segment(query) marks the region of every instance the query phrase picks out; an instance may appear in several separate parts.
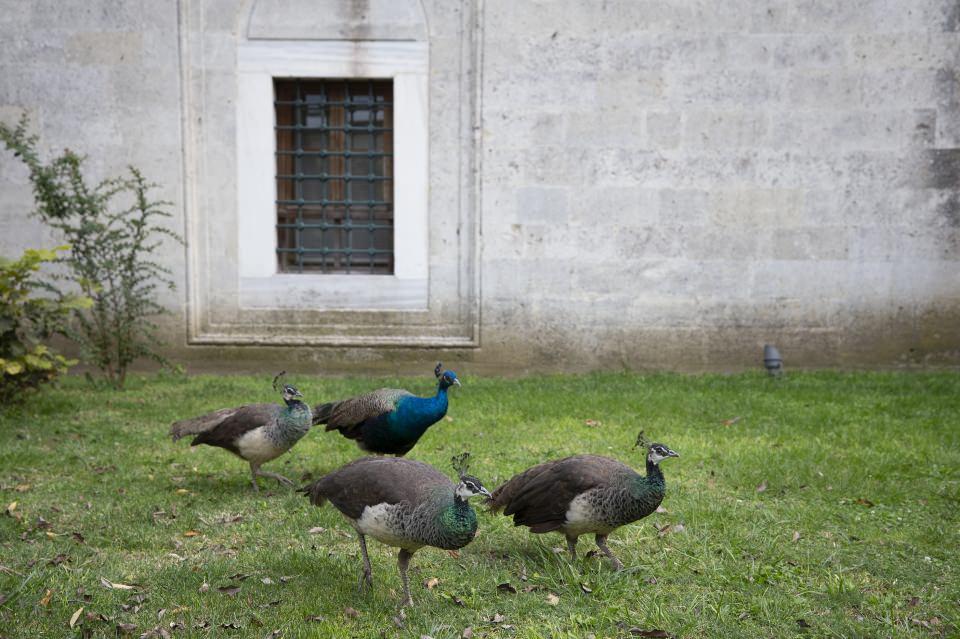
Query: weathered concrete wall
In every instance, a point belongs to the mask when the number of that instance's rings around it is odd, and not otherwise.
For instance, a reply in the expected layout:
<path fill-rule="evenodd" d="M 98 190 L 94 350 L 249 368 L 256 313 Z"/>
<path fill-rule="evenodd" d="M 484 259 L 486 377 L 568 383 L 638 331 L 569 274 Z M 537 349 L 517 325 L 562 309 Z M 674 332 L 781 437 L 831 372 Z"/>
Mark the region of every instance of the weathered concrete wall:
<path fill-rule="evenodd" d="M 571 347 L 585 366 L 711 367 L 754 363 L 764 340 L 778 343 L 789 359 L 814 365 L 888 364 L 923 358 L 956 360 L 960 339 L 960 132 L 957 3 L 937 0 L 840 2 L 488 2 L 484 25 L 484 277 L 485 345 L 564 365 Z"/>
<path fill-rule="evenodd" d="M 172 354 L 193 368 L 260 369 L 281 361 L 290 368 L 328 372 L 368 369 L 415 371 L 437 355 L 472 370 L 580 370 L 600 367 L 718 369 L 757 365 L 763 342 L 777 343 L 789 364 L 805 366 L 883 366 L 960 363 L 960 10 L 954 0 L 781 0 L 704 3 L 693 0 L 537 1 L 486 0 L 480 4 L 424 1 L 431 48 L 431 218 L 469 198 L 479 207 L 453 227 L 431 230 L 431 305 L 427 325 L 457 316 L 449 291 L 478 296 L 479 347 L 451 348 L 219 346 L 187 344 L 185 285 L 168 302 L 175 312 L 166 324 Z M 181 50 L 184 11 L 203 16 L 189 23 L 203 41 L 189 63 L 224 86 L 223 130 L 231 129 L 232 52 L 244 35 L 250 2 L 169 3 L 0 1 L 0 117 L 9 122 L 20 107 L 31 111 L 44 145 L 88 152 L 94 174 L 107 175 L 133 162 L 164 187 L 159 195 L 174 202 L 176 228 L 185 229 L 183 104 Z M 49 242 L 45 232 L 23 214 L 31 208 L 29 186 L 15 160 L 0 153 L 0 253 Z M 204 186 L 207 199 L 232 202 L 236 188 L 226 172 Z M 477 163 L 463 171 L 455 151 L 470 144 L 471 115 L 479 126 Z M 172 246 L 164 258 L 186 286 L 189 267 L 183 250 Z M 453 101 L 465 76 L 476 90 L 474 107 Z M 454 248 L 478 224 L 476 251 Z M 453 64 L 466 37 L 476 41 L 475 54 Z M 475 24 L 457 14 L 478 11 Z M 404 324 L 403 314 L 392 314 L 389 323 Z"/>

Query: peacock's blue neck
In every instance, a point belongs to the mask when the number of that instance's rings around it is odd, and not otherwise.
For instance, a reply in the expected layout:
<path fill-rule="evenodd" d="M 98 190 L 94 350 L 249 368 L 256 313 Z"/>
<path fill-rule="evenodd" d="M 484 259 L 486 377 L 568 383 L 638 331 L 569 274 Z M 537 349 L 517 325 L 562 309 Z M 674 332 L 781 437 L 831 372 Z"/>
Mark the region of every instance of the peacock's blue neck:
<path fill-rule="evenodd" d="M 447 389 L 439 386 L 437 392 L 433 397 L 407 397 L 400 401 L 390 420 L 393 426 L 408 437 L 418 437 L 424 433 L 426 429 L 445 415 L 448 407 Z"/>

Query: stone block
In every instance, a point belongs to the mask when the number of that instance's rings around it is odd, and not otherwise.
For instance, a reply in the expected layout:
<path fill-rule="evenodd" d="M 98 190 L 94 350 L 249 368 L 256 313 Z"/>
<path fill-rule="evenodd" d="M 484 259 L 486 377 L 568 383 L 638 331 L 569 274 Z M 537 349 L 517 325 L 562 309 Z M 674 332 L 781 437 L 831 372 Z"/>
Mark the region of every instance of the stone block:
<path fill-rule="evenodd" d="M 522 223 L 546 223 L 562 225 L 566 223 L 568 218 L 569 192 L 567 188 L 557 187 L 530 186 L 518 188 L 516 194 L 516 219 Z"/>
<path fill-rule="evenodd" d="M 83 32 L 72 35 L 67 39 L 64 52 L 67 62 L 83 66 L 94 65 L 118 65 L 123 64 L 132 65 L 141 63 L 143 52 L 143 35 L 138 32 Z"/>
<path fill-rule="evenodd" d="M 664 149 L 675 148 L 679 145 L 683 135 L 683 115 L 679 112 L 667 112 L 651 111 L 646 114 L 646 127 L 649 146 L 653 149 Z"/>
<path fill-rule="evenodd" d="M 685 113 L 684 120 L 683 145 L 688 148 L 717 149 L 727 149 L 739 147 L 758 147 L 767 145 L 768 122 L 766 113 L 753 111 L 704 111 Z"/>
<path fill-rule="evenodd" d="M 711 221 L 718 226 L 740 228 L 746 233 L 753 233 L 757 228 L 768 227 L 794 227 L 803 225 L 801 205 L 802 199 L 802 191 L 795 189 L 772 189 L 751 188 L 718 190 L 712 194 L 712 209 L 710 213 Z"/>

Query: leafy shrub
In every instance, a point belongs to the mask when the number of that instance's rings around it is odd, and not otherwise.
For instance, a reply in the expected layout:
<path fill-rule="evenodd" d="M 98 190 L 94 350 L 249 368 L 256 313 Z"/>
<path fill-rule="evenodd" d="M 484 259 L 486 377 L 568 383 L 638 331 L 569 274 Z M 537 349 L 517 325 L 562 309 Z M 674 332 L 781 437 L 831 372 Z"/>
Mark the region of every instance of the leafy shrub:
<path fill-rule="evenodd" d="M 0 258 L 0 403 L 7 404 L 23 398 L 24 391 L 53 380 L 78 361 L 65 358 L 42 342 L 57 334 L 63 334 L 69 317 L 77 310 L 91 307 L 91 300 L 82 296 L 63 296 L 36 278 L 42 263 L 57 260 L 57 252 L 69 248 L 64 246 L 53 250 L 27 250 L 16 262 Z"/>
<path fill-rule="evenodd" d="M 168 365 L 156 349 L 161 343 L 156 336 L 157 325 L 150 318 L 166 311 L 154 298 L 159 286 L 175 287 L 168 269 L 152 259 L 163 235 L 183 243 L 176 233 L 156 224 L 157 218 L 171 217 L 165 209 L 170 203 L 150 200 L 148 192 L 157 185 L 146 182 L 141 173 L 131 165 L 128 176 L 108 179 L 93 185 L 88 184 L 82 173 L 84 158 L 69 150 L 47 163 L 40 160 L 37 150 L 37 136 L 27 134 L 27 119 L 25 115 L 14 129 L 0 123 L 0 138 L 27 166 L 38 207 L 35 214 L 48 225 L 57 230 L 70 245 L 70 252 L 60 260 L 67 268 L 67 276 L 93 303 L 90 310 L 79 315 L 77 329 L 69 334 L 81 347 L 84 357 L 102 371 L 108 381 L 117 387 L 123 387 L 129 365 L 143 356 Z"/>

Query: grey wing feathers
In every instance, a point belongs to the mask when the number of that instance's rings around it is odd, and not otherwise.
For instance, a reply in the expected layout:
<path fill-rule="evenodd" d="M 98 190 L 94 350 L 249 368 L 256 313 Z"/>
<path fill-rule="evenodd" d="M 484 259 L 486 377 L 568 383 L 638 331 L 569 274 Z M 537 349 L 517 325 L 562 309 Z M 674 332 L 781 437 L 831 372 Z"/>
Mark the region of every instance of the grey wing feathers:
<path fill-rule="evenodd" d="M 527 525 L 535 532 L 545 532 L 559 528 L 563 525 L 570 502 L 578 495 L 590 489 L 609 484 L 619 475 L 632 470 L 618 461 L 603 457 L 588 455 L 581 455 L 543 463 L 520 473 L 494 491 L 489 504 L 494 511 L 502 510 L 505 515 L 513 515 L 515 525 Z"/>
<path fill-rule="evenodd" d="M 171 425 L 169 433 L 173 440 L 176 441 L 184 436 L 200 434 L 213 428 L 232 415 L 242 409 L 238 408 L 224 408 L 198 417 L 177 421 Z"/>
<path fill-rule="evenodd" d="M 264 403 L 251 405 L 235 408 L 223 409 L 195 418 L 176 422 L 171 426 L 170 433 L 174 441 L 188 435 L 199 435 L 198 439 L 203 440 L 238 436 L 249 430 L 268 424 L 275 419 L 281 409 L 277 404 Z M 206 442 L 194 441 L 194 444 Z"/>
<path fill-rule="evenodd" d="M 349 428 L 394 409 L 397 401 L 402 397 L 412 395 L 408 392 L 400 389 L 380 389 L 362 395 L 337 402 L 322 404 L 315 407 L 313 413 L 313 424 L 327 424 L 326 430 Z"/>
<path fill-rule="evenodd" d="M 336 508 L 352 519 L 359 518 L 365 507 L 382 503 L 394 504 L 404 502 L 419 504 L 436 491 L 438 487 L 448 487 L 452 491 L 453 485 L 445 475 L 425 463 L 404 458 L 364 457 L 347 464 L 302 489 L 307 494 L 314 505 L 321 505 L 325 499 L 331 501 Z"/>

